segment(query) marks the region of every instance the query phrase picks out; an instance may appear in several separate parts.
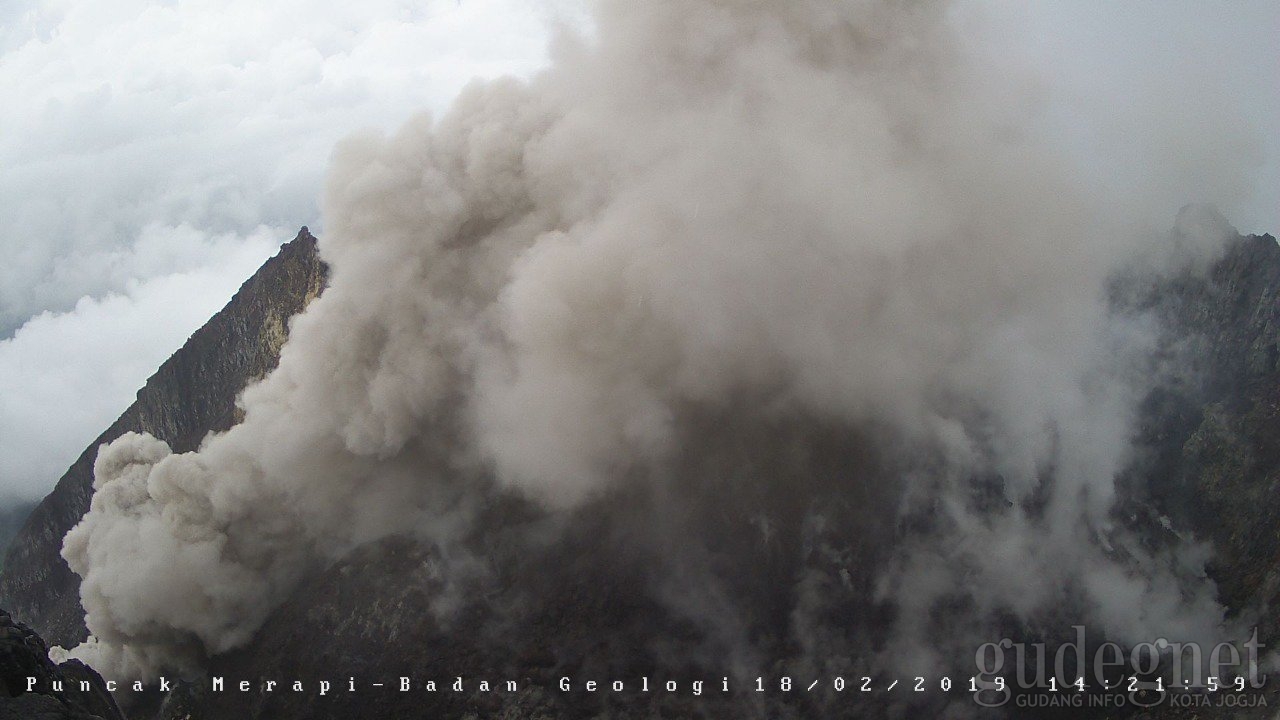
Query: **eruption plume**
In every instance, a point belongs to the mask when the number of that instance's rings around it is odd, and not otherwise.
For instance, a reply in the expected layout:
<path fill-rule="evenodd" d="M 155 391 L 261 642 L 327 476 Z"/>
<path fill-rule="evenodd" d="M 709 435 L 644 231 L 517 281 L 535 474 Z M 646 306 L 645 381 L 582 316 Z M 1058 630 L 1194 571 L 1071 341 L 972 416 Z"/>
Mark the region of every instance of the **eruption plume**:
<path fill-rule="evenodd" d="M 658 488 L 673 508 L 715 478 L 718 493 L 782 494 L 803 486 L 825 449 L 844 459 L 821 480 L 833 497 L 869 497 L 902 522 L 926 512 L 927 530 L 880 537 L 883 523 L 837 530 L 876 541 L 875 596 L 909 618 L 925 617 L 940 599 L 959 595 L 981 612 L 1027 617 L 1075 596 L 1089 617 L 1119 638 L 1175 633 L 1190 639 L 1214 632 L 1223 617 L 1208 587 L 1187 591 L 1205 556 L 1142 550 L 1113 520 L 1117 476 L 1132 459 L 1132 420 L 1149 379 L 1138 372 L 1156 334 L 1150 326 L 1112 316 L 1105 291 L 1118 270 L 1149 254 L 1151 211 L 1165 201 L 1136 186 L 1129 197 L 1097 193 L 1076 152 L 1054 135 L 1014 72 L 994 61 L 962 30 L 973 8 L 939 2 L 792 0 L 608 0 L 598 4 L 592 37 L 561 33 L 549 69 L 527 83 L 508 79 L 472 84 L 440 121 L 419 116 L 395 135 L 351 137 L 333 155 L 320 251 L 331 267 L 330 286 L 294 323 L 277 370 L 243 394 L 244 422 L 184 455 L 145 435 L 128 434 L 100 450 L 91 510 L 65 540 L 64 557 L 78 575 L 92 641 L 75 652 L 111 675 L 148 675 L 242 645 L 304 576 L 362 543 L 397 532 L 448 545 L 489 496 L 516 493 L 555 515 L 639 487 Z M 660 594 L 697 617 L 696 607 L 733 600 L 699 590 L 697 564 L 689 561 Z M 938 663 L 926 623 L 902 622 L 902 658 Z M 841 575 L 798 580 L 815 613 Z M 834 518 L 803 507 L 805 531 L 818 538 Z M 970 502 L 979 479 L 996 483 L 994 507 Z M 1206 230 L 1190 242 L 1209 253 L 1219 239 Z M 757 517 L 763 544 L 779 519 Z"/>

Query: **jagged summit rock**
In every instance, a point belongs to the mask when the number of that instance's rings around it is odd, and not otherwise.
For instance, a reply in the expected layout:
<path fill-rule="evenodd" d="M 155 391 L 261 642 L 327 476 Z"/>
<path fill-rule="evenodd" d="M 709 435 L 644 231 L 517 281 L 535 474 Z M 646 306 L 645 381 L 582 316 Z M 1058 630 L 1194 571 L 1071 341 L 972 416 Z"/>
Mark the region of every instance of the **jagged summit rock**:
<path fill-rule="evenodd" d="M 177 452 L 193 450 L 210 431 L 227 429 L 239 420 L 234 400 L 247 384 L 273 369 L 288 333 L 288 321 L 322 291 L 328 273 L 316 250 L 316 240 L 305 227 L 246 281 L 232 299 L 150 377 L 132 405 L 80 455 L 49 495 L 37 506 L 9 546 L 0 578 L 0 604 L 40 633 L 50 644 L 72 647 L 87 637 L 78 591 L 79 579 L 60 557 L 63 536 L 86 514 L 92 494 L 93 465 L 99 446 L 129 431 L 145 431 L 165 441 Z"/>

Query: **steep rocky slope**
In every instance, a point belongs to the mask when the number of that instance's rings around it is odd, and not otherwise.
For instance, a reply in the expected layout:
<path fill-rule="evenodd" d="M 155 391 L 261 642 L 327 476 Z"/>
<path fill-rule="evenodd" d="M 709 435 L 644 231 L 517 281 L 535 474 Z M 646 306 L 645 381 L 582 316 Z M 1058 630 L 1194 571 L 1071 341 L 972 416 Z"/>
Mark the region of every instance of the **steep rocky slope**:
<path fill-rule="evenodd" d="M 1147 452 L 1125 488 L 1131 500 L 1149 505 L 1179 527 L 1212 542 L 1218 552 L 1208 571 L 1218 585 L 1220 600 L 1235 613 L 1258 614 L 1265 635 L 1280 636 L 1276 618 L 1261 612 L 1280 592 L 1280 539 L 1275 494 L 1280 487 L 1280 282 L 1280 247 L 1270 235 L 1237 238 L 1208 272 L 1186 274 L 1138 291 L 1128 301 L 1135 309 L 1156 315 L 1165 329 L 1163 380 L 1145 402 L 1139 443 Z"/>
<path fill-rule="evenodd" d="M 32 512 L 37 504 L 33 501 L 11 503 L 6 507 L 0 509 L 0 548 L 7 548 Z M 3 571 L 4 556 L 0 552 L 0 572 Z"/>
<path fill-rule="evenodd" d="M 1280 639 L 1280 616 L 1264 610 L 1280 599 L 1280 436 L 1280 247 L 1270 235 L 1241 238 L 1206 276 L 1182 279 L 1160 297 L 1159 306 L 1168 324 L 1187 345 L 1180 352 L 1202 361 L 1188 382 L 1165 399 L 1167 405 L 1181 408 L 1169 415 L 1158 416 L 1151 426 L 1188 433 L 1166 439 L 1164 447 L 1177 450 L 1166 474 L 1150 477 L 1150 500 L 1197 536 L 1212 540 L 1218 554 L 1209 572 L 1218 584 L 1220 600 L 1234 612 L 1259 616 L 1261 637 L 1273 641 Z"/>
<path fill-rule="evenodd" d="M 274 368 L 288 331 L 288 320 L 322 291 L 327 270 L 319 259 L 314 239 L 305 228 L 244 284 L 230 302 L 165 362 L 138 393 L 136 401 L 80 455 L 49 495 L 33 511 L 8 548 L 0 581 L 0 605 L 40 633 L 49 644 L 70 647 L 85 639 L 86 633 L 78 594 L 79 580 L 60 557 L 62 536 L 86 513 L 92 493 L 92 466 L 99 446 L 129 431 L 146 431 L 168 442 L 176 452 L 194 449 L 209 431 L 229 428 L 236 420 L 235 396 L 252 380 Z"/>

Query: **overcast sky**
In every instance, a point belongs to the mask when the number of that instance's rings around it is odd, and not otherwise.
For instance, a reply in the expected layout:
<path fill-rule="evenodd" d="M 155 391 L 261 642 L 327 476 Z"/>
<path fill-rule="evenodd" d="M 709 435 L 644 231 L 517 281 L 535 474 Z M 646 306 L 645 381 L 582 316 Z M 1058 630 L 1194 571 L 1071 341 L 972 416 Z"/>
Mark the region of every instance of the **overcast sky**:
<path fill-rule="evenodd" d="M 0 499 L 44 495 L 78 453 L 130 403 L 138 387 L 263 261 L 304 224 L 323 233 L 317 200 L 334 141 L 363 128 L 394 129 L 418 111 L 441 111 L 469 78 L 532 74 L 546 62 L 545 44 L 551 22 L 578 17 L 574 0 L 364 0 L 6 0 L 0 7 L 0 394 Z M 1280 230 L 1280 83 L 1280 17 L 1272 2 L 1105 2 L 1098 0 L 1030 4 L 1015 0 L 985 0 L 980 44 L 1044 78 L 1046 109 L 1099 178 L 1099 186 L 1159 180 L 1161 167 L 1134 167 L 1137 158 L 1165 157 L 1173 165 L 1205 154 L 1234 153 L 1255 169 L 1241 177 L 1205 178 L 1209 196 L 1185 200 L 1216 202 L 1245 233 Z"/>

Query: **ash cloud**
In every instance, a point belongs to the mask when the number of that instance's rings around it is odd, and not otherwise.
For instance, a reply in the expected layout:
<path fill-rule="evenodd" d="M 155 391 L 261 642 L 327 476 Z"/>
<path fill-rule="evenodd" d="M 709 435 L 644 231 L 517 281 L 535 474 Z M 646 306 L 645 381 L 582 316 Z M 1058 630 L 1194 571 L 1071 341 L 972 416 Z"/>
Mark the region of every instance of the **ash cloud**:
<path fill-rule="evenodd" d="M 1121 640 L 1173 634 L 1191 639 L 1217 632 L 1223 616 L 1194 565 L 1140 547 L 1114 522 L 1115 478 L 1132 459 L 1131 422 L 1148 379 L 1135 372 L 1154 339 L 1150 328 L 1112 319 L 1104 290 L 1117 270 L 1153 253 L 1153 191 L 1191 187 L 1197 177 L 1233 177 L 1230 168 L 1185 167 L 1187 174 L 1100 198 L 1070 147 L 1022 96 L 1027 84 L 972 45 L 970 5 L 941 3 L 691 0 L 639 2 L 599 2 L 590 40 L 565 31 L 553 46 L 551 68 L 526 82 L 508 79 L 472 84 L 439 121 L 420 116 L 394 135 L 347 139 L 332 157 L 321 251 L 332 267 L 331 286 L 294 323 L 277 371 L 244 393 L 245 422 L 180 456 L 149 436 L 127 435 L 100 450 L 91 512 L 66 538 L 64 556 L 78 575 L 92 641 L 75 652 L 111 675 L 184 667 L 245 642 L 303 575 L 363 542 L 396 532 L 454 543 L 484 493 L 515 492 L 558 514 L 638 485 L 659 488 L 673 510 L 708 477 L 730 477 L 743 456 L 760 460 L 753 490 L 784 497 L 803 484 L 815 441 L 793 428 L 813 427 L 857 437 L 879 457 L 876 473 L 833 471 L 828 492 L 879 494 L 902 519 L 927 514 L 928 530 L 901 539 L 866 538 L 880 565 L 861 578 L 901 612 L 897 661 L 919 674 L 939 657 L 944 640 L 914 629 L 943 598 L 962 596 L 982 618 L 1003 611 L 1025 619 L 1075 597 L 1088 618 Z M 730 627 L 729 594 L 699 582 L 698 562 L 684 558 L 659 594 L 685 616 Z M 824 512 L 801 506 L 806 536 L 831 572 L 802 578 L 805 605 L 817 613 L 831 587 L 851 586 L 856 557 L 823 544 Z M 999 478 L 999 511 L 978 510 L 966 499 L 980 477 Z M 771 517 L 760 516 L 761 543 L 769 543 Z"/>
<path fill-rule="evenodd" d="M 541 22 L 546 10 L 526 0 L 369 1 L 355 9 L 323 0 L 289 0 L 270 4 L 241 0 L 210 4 L 146 0 L 15 0 L 0 7 L 0 228 L 0 495 L 0 503 L 40 499 L 88 443 L 123 411 L 153 369 L 230 297 L 235 288 L 303 223 L 320 230 L 318 201 L 327 155 L 337 140 L 362 127 L 393 128 L 421 106 L 443 107 L 472 76 L 531 72 L 543 64 Z"/>

